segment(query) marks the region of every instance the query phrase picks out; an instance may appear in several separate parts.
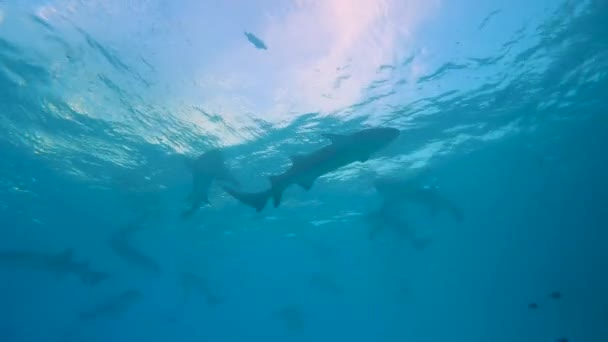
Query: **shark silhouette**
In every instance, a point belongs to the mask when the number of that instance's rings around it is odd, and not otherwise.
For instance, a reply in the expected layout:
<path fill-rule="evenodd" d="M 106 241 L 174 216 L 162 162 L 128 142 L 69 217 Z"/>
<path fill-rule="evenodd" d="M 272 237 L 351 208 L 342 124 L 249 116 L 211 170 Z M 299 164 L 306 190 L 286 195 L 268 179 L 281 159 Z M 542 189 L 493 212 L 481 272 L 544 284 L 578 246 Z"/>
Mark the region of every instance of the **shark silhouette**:
<path fill-rule="evenodd" d="M 455 203 L 443 195 L 436 184 L 432 185 L 423 185 L 418 179 L 408 180 L 402 180 L 394 178 L 383 178 L 375 181 L 374 185 L 377 192 L 382 196 L 385 203 L 389 203 L 410 202 L 416 203 L 427 206 L 429 208 L 431 216 L 435 216 L 441 211 L 447 211 L 456 221 L 461 222 L 464 220 L 464 214 L 460 207 Z"/>
<path fill-rule="evenodd" d="M 239 192 L 228 187 L 223 187 L 229 194 L 241 202 L 253 208 L 258 212 L 263 210 L 269 198 L 273 198 L 275 209 L 280 205 L 283 192 L 291 185 L 296 184 L 306 190 L 310 189 L 317 178 L 357 161 L 365 162 L 375 153 L 397 138 L 400 134 L 399 130 L 392 128 L 372 128 L 362 130 L 348 135 L 330 134 L 322 135 L 331 140 L 331 144 L 309 154 L 291 156 L 292 166 L 282 174 L 270 177 L 271 187 L 265 191 L 254 193 Z"/>
<path fill-rule="evenodd" d="M 130 236 L 139 229 L 139 226 L 131 225 L 119 231 L 110 238 L 110 246 L 117 256 L 130 263 L 144 270 L 154 272 L 161 272 L 161 267 L 155 260 L 146 255 L 145 255 L 134 247 L 129 240 Z"/>
<path fill-rule="evenodd" d="M 111 276 L 107 273 L 91 269 L 89 262 L 80 262 L 73 260 L 73 250 L 69 248 L 57 254 L 50 254 L 28 251 L 0 251 L 0 264 L 2 264 L 50 272 L 59 276 L 69 274 L 77 276 L 87 285 L 97 285 Z"/>
<path fill-rule="evenodd" d="M 141 294 L 138 290 L 127 290 L 119 294 L 109 297 L 103 302 L 91 309 L 80 313 L 80 319 L 93 319 L 104 316 L 108 316 L 115 317 L 124 312 L 143 296 Z"/>
<path fill-rule="evenodd" d="M 181 283 L 184 289 L 184 296 L 187 297 L 194 291 L 203 296 L 210 307 L 213 307 L 224 302 L 224 298 L 217 295 L 212 291 L 207 279 L 204 278 L 192 273 L 187 272 L 183 272 L 181 276 Z"/>
<path fill-rule="evenodd" d="M 305 316 L 300 306 L 293 304 L 289 304 L 283 306 L 274 312 L 274 316 L 280 319 L 285 325 L 288 330 L 294 332 L 299 332 L 303 330 L 305 321 Z"/>
<path fill-rule="evenodd" d="M 376 238 L 379 233 L 386 231 L 390 231 L 396 234 L 399 238 L 409 240 L 412 246 L 418 249 L 421 249 L 425 247 L 430 243 L 429 239 L 419 237 L 415 230 L 411 227 L 403 215 L 403 208 L 400 203 L 396 203 L 384 202 L 382 206 L 377 210 L 365 216 L 364 218 L 369 225 L 369 239 L 372 240 Z"/>
<path fill-rule="evenodd" d="M 209 204 L 208 195 L 210 188 L 214 181 L 221 181 L 229 183 L 234 186 L 239 186 L 239 183 L 225 164 L 224 156 L 221 150 L 217 149 L 213 149 L 202 154 L 196 159 L 186 159 L 186 163 L 192 173 L 193 184 L 191 192 L 187 198 L 190 205 L 189 209 L 182 213 L 182 218 L 187 218 L 193 215 L 199 208 L 203 204 Z"/>
<path fill-rule="evenodd" d="M 325 293 L 337 296 L 337 295 L 341 295 L 344 291 L 335 281 L 330 275 L 322 273 L 315 273 L 309 277 L 309 281 L 310 285 Z"/>

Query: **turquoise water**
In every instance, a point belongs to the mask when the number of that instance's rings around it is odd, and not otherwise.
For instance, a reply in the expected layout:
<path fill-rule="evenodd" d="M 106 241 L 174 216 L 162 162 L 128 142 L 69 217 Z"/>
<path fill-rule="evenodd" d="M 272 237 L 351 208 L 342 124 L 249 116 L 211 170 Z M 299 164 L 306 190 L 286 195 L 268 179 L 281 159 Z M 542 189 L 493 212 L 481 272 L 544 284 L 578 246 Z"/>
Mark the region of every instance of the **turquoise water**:
<path fill-rule="evenodd" d="M 396 1 L 294 1 L 117 1 L 0 1 L 0 341 L 608 341 L 608 300 L 608 210 L 608 134 L 608 24 L 608 1 Z M 230 196 L 217 178 L 211 185 L 208 199 L 186 216 L 193 184 L 190 160 L 219 148 L 225 168 L 237 181 L 227 188 L 247 194 L 269 188 L 269 177 L 295 167 L 289 156 L 310 154 L 332 145 L 326 134 L 346 135 L 376 126 L 400 129 L 400 136 L 365 159 L 356 154 L 369 146 L 363 138 L 340 143 L 355 161 L 321 176 L 308 191 L 296 184 L 288 186 L 277 209 L 270 202 L 260 213 Z M 348 159 L 339 147 L 328 160 Z"/>

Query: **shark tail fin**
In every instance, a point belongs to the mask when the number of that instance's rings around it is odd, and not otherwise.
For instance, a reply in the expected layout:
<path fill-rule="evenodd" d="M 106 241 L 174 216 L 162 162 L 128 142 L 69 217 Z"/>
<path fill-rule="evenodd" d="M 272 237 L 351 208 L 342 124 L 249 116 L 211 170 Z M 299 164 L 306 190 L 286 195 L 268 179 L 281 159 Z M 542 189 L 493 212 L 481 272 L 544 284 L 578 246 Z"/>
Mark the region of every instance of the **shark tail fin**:
<path fill-rule="evenodd" d="M 253 193 L 249 193 L 237 191 L 232 189 L 228 187 L 223 187 L 224 190 L 230 195 L 242 203 L 256 209 L 256 212 L 261 212 L 265 207 L 269 197 L 270 193 L 269 191 L 265 191 Z"/>
<path fill-rule="evenodd" d="M 279 207 L 280 203 L 281 203 L 282 197 L 283 192 L 280 190 L 273 190 L 272 193 L 273 200 L 273 204 L 275 208 Z"/>
<path fill-rule="evenodd" d="M 269 179 L 270 179 L 271 187 L 270 191 L 272 195 L 273 199 L 273 204 L 276 209 L 280 204 L 282 199 L 283 190 L 277 186 L 277 185 L 279 181 L 279 177 L 277 176 L 270 176 Z"/>

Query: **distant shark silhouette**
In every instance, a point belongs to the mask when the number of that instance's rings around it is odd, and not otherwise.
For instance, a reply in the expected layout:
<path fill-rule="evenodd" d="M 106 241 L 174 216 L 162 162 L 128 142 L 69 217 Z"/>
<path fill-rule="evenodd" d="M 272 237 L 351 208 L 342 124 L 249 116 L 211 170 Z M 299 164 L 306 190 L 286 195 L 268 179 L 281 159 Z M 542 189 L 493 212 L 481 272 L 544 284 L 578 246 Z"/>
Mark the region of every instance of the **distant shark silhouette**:
<path fill-rule="evenodd" d="M 116 295 L 108 298 L 103 302 L 90 310 L 81 312 L 79 317 L 82 319 L 93 319 L 104 316 L 115 317 L 124 312 L 143 296 L 141 294 L 138 290 L 128 290 Z"/>
<path fill-rule="evenodd" d="M 211 289 L 209 285 L 208 280 L 195 274 L 187 272 L 183 272 L 181 276 L 181 283 L 184 289 L 184 296 L 187 297 L 194 291 L 203 296 L 210 307 L 214 307 L 222 303 L 225 299 L 215 294 Z"/>
<path fill-rule="evenodd" d="M 369 224 L 369 239 L 372 240 L 376 238 L 379 233 L 389 231 L 396 234 L 399 238 L 409 240 L 412 246 L 418 249 L 421 249 L 425 247 L 430 243 L 429 239 L 419 237 L 415 230 L 411 227 L 405 218 L 403 212 L 403 208 L 400 203 L 392 203 L 384 202 L 381 208 L 369 214 L 364 217 L 365 221 Z"/>
<path fill-rule="evenodd" d="M 357 161 L 365 162 L 375 153 L 397 138 L 400 134 L 399 130 L 392 128 L 373 128 L 362 130 L 348 135 L 330 134 L 322 135 L 331 140 L 331 144 L 309 154 L 305 155 L 296 155 L 291 157 L 292 166 L 282 174 L 270 177 L 271 187 L 265 191 L 254 193 L 239 192 L 228 187 L 223 187 L 227 192 L 241 202 L 256 209 L 257 213 L 263 210 L 269 198 L 273 198 L 275 209 L 280 205 L 283 191 L 295 183 L 306 190 L 310 189 L 317 178 Z"/>
<path fill-rule="evenodd" d="M 109 241 L 111 249 L 115 252 L 115 254 L 129 263 L 147 271 L 156 272 L 161 272 L 161 267 L 155 260 L 143 254 L 132 245 L 129 240 L 130 236 L 135 232 L 141 228 L 135 225 L 130 225 L 114 234 Z"/>
<path fill-rule="evenodd" d="M 287 329 L 293 332 L 299 332 L 303 330 L 304 326 L 305 316 L 301 308 L 297 305 L 293 304 L 289 304 L 282 307 L 274 313 L 274 316 L 282 320 L 285 325 Z"/>
<path fill-rule="evenodd" d="M 69 248 L 58 254 L 49 254 L 37 252 L 25 251 L 0 251 L 0 264 L 45 271 L 58 275 L 72 274 L 78 276 L 86 285 L 96 285 L 110 277 L 110 275 L 103 272 L 92 270 L 88 262 L 78 262 L 73 259 L 73 250 Z"/>
<path fill-rule="evenodd" d="M 216 149 L 205 152 L 196 159 L 186 159 L 186 163 L 192 172 L 193 183 L 191 192 L 187 199 L 191 207 L 182 213 L 182 218 L 187 218 L 193 215 L 199 209 L 202 204 L 209 204 L 208 195 L 211 186 L 214 181 L 223 181 L 229 183 L 234 186 L 239 186 L 239 183 L 225 164 L 224 156 L 221 150 Z"/>
<path fill-rule="evenodd" d="M 335 281 L 330 275 L 322 273 L 315 273 L 309 278 L 310 285 L 323 292 L 336 296 L 341 295 L 344 291 Z"/>
<path fill-rule="evenodd" d="M 429 208 L 431 216 L 435 216 L 441 211 L 447 211 L 456 221 L 461 222 L 464 220 L 464 215 L 461 209 L 457 205 L 442 194 L 436 184 L 430 186 L 424 185 L 417 179 L 407 180 L 392 178 L 383 178 L 375 181 L 374 185 L 377 192 L 382 196 L 385 203 L 412 202 L 427 206 Z"/>

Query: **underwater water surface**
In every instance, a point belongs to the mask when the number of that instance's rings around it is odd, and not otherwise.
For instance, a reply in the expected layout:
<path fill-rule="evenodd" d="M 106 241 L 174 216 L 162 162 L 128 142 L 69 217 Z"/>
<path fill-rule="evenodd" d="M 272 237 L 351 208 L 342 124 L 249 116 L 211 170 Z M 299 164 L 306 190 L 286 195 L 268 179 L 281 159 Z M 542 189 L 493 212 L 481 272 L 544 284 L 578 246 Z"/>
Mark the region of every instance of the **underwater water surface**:
<path fill-rule="evenodd" d="M 0 2 L 0 341 L 569 341 L 608 342 L 608 23 L 607 0 L 474 1 L 470 0 L 302 0 L 296 1 L 28 0 Z"/>

